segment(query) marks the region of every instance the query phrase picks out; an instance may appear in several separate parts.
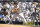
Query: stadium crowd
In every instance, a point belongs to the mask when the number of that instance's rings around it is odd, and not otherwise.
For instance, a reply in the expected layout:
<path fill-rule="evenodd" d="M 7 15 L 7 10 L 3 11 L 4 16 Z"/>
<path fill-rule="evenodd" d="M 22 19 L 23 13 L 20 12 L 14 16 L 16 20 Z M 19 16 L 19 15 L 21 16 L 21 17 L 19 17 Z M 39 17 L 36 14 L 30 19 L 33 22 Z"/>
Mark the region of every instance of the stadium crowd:
<path fill-rule="evenodd" d="M 26 22 L 31 21 L 33 20 L 31 19 L 35 19 L 36 16 L 37 21 L 39 17 L 40 19 L 40 3 L 36 2 L 16 2 L 17 4 L 17 8 L 20 9 L 20 12 L 19 12 L 21 16 L 25 18 Z M 10 21 L 12 17 L 13 19 L 13 17 L 15 13 L 13 13 L 15 6 L 14 8 L 15 4 L 14 6 L 15 2 L 5 2 L 4 4 L 0 2 L 0 20 L 6 21 L 9 20 Z M 22 21 L 22 18 L 17 17 L 18 21 Z M 10 13 L 10 10 L 12 10 L 11 14 L 7 14 Z M 15 20 L 16 19 L 12 20 L 15 21 Z"/>

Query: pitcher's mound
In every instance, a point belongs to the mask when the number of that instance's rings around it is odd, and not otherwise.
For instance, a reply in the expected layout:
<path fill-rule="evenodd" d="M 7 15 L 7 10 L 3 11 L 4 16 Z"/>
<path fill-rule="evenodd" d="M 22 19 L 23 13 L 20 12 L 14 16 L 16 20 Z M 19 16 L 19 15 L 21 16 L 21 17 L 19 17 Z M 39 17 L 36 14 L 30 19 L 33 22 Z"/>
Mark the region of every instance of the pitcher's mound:
<path fill-rule="evenodd" d="M 5 24 L 0 24 L 0 27 L 31 27 L 29 26 L 21 25 L 17 25 Z"/>

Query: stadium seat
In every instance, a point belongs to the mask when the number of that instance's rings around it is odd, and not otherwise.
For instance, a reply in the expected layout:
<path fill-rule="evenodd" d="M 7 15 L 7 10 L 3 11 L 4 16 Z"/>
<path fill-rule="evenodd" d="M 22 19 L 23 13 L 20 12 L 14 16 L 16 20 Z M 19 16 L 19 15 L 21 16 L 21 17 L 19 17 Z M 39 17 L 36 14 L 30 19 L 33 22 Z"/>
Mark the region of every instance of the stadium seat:
<path fill-rule="evenodd" d="M 13 21 L 13 24 L 23 24 L 23 22 L 15 21 Z"/>
<path fill-rule="evenodd" d="M 22 26 L 23 22 L 21 21 L 22 22 L 16 21 L 12 21 L 13 24 L 21 24 Z M 6 21 L 7 22 L 5 23 L 5 21 L 1 21 L 0 20 L 0 24 L 4 24 L 8 24 L 9 22 L 10 21 Z"/>
<path fill-rule="evenodd" d="M 35 21 L 35 25 L 37 25 L 37 21 L 36 23 Z M 39 26 L 40 24 L 40 22 L 38 22 Z"/>
<path fill-rule="evenodd" d="M 0 24 L 7 24 L 5 22 L 0 20 Z"/>

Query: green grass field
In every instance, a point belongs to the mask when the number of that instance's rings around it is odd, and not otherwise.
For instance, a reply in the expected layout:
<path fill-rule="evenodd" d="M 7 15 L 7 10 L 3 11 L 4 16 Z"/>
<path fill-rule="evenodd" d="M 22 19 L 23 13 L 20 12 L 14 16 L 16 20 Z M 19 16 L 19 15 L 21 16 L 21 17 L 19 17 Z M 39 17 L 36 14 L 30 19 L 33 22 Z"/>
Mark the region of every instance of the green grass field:
<path fill-rule="evenodd" d="M 34 26 L 30 26 L 33 27 L 40 27 L 40 26 L 36 26 L 38 25 Z"/>

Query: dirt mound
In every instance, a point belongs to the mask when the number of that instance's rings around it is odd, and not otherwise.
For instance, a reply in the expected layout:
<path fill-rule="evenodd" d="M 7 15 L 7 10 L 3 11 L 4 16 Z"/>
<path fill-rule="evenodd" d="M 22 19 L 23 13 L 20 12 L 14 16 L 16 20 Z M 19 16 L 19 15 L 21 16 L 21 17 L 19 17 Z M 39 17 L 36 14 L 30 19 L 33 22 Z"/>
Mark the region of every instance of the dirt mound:
<path fill-rule="evenodd" d="M 31 27 L 29 26 L 21 25 L 17 25 L 5 24 L 0 24 L 0 27 Z"/>

